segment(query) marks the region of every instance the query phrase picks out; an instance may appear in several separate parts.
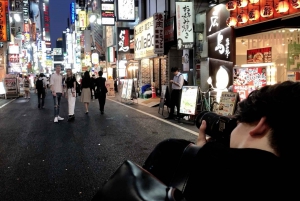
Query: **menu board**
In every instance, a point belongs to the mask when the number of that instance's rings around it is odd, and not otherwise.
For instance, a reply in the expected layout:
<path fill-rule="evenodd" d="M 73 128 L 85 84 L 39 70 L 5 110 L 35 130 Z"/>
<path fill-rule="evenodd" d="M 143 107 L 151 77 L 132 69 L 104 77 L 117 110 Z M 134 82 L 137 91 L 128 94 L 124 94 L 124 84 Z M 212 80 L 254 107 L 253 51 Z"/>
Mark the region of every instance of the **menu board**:
<path fill-rule="evenodd" d="M 123 84 L 121 98 L 125 99 L 126 97 L 128 82 L 129 81 L 125 79 L 124 81 L 123 79 Z"/>
<path fill-rule="evenodd" d="M 265 47 L 267 48 L 263 48 L 247 50 L 247 63 L 271 63 L 272 61 L 272 54 L 271 47 Z"/>
<path fill-rule="evenodd" d="M 195 115 L 195 112 L 197 103 L 198 93 L 198 86 L 183 86 L 182 89 L 181 99 L 180 106 L 180 113 L 184 114 Z"/>
<path fill-rule="evenodd" d="M 108 93 L 107 91 L 107 96 L 115 96 L 114 84 L 114 80 L 110 79 L 111 80 L 106 80 L 106 83 L 105 83 Z"/>
<path fill-rule="evenodd" d="M 17 79 L 15 78 L 5 78 L 4 80 L 4 84 L 6 91 L 6 95 L 17 95 Z"/>
<path fill-rule="evenodd" d="M 128 79 L 128 84 L 127 88 L 126 99 L 131 99 L 133 84 L 133 79 Z"/>
<path fill-rule="evenodd" d="M 233 92 L 237 92 L 239 95 L 241 101 L 246 98 L 247 98 L 250 93 L 254 90 L 259 89 L 267 84 L 266 75 L 266 67 L 242 67 L 244 68 L 235 67 L 233 70 Z"/>
<path fill-rule="evenodd" d="M 220 115 L 226 116 L 229 115 L 233 115 L 235 111 L 238 95 L 238 93 L 230 92 L 222 92 L 220 99 L 220 100 L 216 113 Z"/>

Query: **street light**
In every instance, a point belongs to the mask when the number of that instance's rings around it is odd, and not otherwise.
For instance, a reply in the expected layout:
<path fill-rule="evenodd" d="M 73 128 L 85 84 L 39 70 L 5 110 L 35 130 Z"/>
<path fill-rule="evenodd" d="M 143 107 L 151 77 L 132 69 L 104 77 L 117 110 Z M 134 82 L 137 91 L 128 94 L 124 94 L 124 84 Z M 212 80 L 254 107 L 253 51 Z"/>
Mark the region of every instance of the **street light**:
<path fill-rule="evenodd" d="M 14 15 L 14 19 L 16 22 L 20 22 L 21 20 L 20 14 L 16 13 Z"/>

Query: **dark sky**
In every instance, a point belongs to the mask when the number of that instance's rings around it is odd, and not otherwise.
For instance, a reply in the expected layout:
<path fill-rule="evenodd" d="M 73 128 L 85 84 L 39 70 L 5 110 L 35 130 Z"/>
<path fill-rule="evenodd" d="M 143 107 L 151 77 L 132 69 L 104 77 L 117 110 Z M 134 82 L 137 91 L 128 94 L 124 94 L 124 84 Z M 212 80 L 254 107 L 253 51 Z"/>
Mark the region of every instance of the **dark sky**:
<path fill-rule="evenodd" d="M 51 38 L 52 48 L 56 46 L 56 39 L 62 37 L 62 31 L 66 30 L 67 26 L 67 18 L 69 17 L 70 9 L 70 4 L 71 2 L 75 2 L 75 0 L 49 0 L 50 21 L 50 34 Z"/>

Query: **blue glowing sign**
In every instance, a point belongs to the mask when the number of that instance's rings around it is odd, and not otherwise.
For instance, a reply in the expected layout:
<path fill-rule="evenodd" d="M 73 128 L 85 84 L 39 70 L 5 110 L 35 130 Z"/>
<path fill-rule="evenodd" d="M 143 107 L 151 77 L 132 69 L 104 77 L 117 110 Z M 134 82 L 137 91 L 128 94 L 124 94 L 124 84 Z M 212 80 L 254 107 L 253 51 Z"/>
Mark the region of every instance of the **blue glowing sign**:
<path fill-rule="evenodd" d="M 70 20 L 71 24 L 75 24 L 75 19 L 76 13 L 75 8 L 75 4 L 73 1 L 70 5 Z"/>

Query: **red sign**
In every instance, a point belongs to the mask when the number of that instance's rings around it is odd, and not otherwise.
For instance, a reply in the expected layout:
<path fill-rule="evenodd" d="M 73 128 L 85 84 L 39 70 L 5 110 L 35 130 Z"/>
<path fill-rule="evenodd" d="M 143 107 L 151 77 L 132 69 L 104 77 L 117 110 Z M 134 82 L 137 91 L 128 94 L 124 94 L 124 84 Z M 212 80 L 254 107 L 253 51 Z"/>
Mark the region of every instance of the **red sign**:
<path fill-rule="evenodd" d="M 272 61 L 272 49 L 271 47 L 267 47 L 265 48 L 261 48 L 257 49 L 247 50 L 247 63 L 271 63 Z"/>
<path fill-rule="evenodd" d="M 45 35 L 43 37 L 45 41 L 50 41 L 50 23 L 49 2 L 44 1 L 44 23 Z"/>
<path fill-rule="evenodd" d="M 7 20 L 8 14 L 8 1 L 2 0 L 0 2 L 0 40 L 1 42 L 5 42 L 8 41 L 8 27 L 9 29 L 7 22 L 10 19 L 8 18 Z"/>
<path fill-rule="evenodd" d="M 165 42 L 175 41 L 174 40 L 174 17 L 171 18 L 166 20 L 165 19 L 164 32 L 164 38 Z"/>
<path fill-rule="evenodd" d="M 9 54 L 8 57 L 10 63 L 20 63 L 19 56 L 19 54 Z"/>
<path fill-rule="evenodd" d="M 233 83 L 233 92 L 235 92 L 239 93 L 241 101 L 246 98 L 247 98 L 250 93 L 254 90 L 259 89 L 262 87 L 267 85 L 266 72 L 266 67 L 243 67 L 241 68 L 234 68 L 233 71 L 233 78 L 234 76 Z"/>

